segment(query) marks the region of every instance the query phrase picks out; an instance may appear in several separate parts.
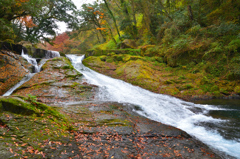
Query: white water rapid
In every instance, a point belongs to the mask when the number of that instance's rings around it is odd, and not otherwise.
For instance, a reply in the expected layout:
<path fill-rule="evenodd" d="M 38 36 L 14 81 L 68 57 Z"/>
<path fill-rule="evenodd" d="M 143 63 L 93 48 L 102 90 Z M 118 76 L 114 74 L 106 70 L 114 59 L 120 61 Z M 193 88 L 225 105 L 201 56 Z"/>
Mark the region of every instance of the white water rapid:
<path fill-rule="evenodd" d="M 201 125 L 201 123 L 222 123 L 227 122 L 226 120 L 216 119 L 206 115 L 210 110 L 218 110 L 222 109 L 214 106 L 208 105 L 195 104 L 190 102 L 186 102 L 182 100 L 166 95 L 153 93 L 149 91 L 117 79 L 112 78 L 98 73 L 82 65 L 82 61 L 85 56 L 67 55 L 67 57 L 71 60 L 74 67 L 80 72 L 81 72 L 89 83 L 99 86 L 99 92 L 97 98 L 102 101 L 111 101 L 123 103 L 127 103 L 135 105 L 141 107 L 142 111 L 136 110 L 139 114 L 156 121 L 170 125 L 181 129 L 194 136 L 211 147 L 220 151 L 228 155 L 240 158 L 240 140 L 230 140 L 226 139 L 220 135 L 217 131 L 210 130 Z M 191 111 L 195 109 L 199 111 Z"/>

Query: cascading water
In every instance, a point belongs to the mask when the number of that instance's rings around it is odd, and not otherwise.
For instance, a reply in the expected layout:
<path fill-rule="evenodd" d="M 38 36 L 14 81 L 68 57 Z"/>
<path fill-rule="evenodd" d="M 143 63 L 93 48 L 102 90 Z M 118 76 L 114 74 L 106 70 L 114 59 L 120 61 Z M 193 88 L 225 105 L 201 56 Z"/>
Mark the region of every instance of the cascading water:
<path fill-rule="evenodd" d="M 47 60 L 48 59 L 42 59 L 39 64 L 37 63 L 36 59 L 31 57 L 26 54 L 25 55 L 23 50 L 21 56 L 26 59 L 29 63 L 33 65 L 34 68 L 33 73 L 30 73 L 25 76 L 22 80 L 10 89 L 4 94 L 2 95 L 4 96 L 8 96 L 12 94 L 15 90 L 23 84 L 28 81 L 37 73 L 41 71 L 41 68 L 43 65 Z"/>
<path fill-rule="evenodd" d="M 45 58 L 50 59 L 48 58 L 60 57 L 60 55 L 58 51 L 54 51 L 48 50 L 45 56 Z"/>
<path fill-rule="evenodd" d="M 38 66 L 38 64 L 35 58 L 33 58 L 24 53 L 23 49 L 21 55 L 21 56 L 26 59 L 29 63 L 33 65 L 34 68 L 33 73 L 37 73 L 40 72 L 41 66 Z"/>
<path fill-rule="evenodd" d="M 114 79 L 98 73 L 82 65 L 82 61 L 85 56 L 67 55 L 67 57 L 71 60 L 73 65 L 78 71 L 82 73 L 89 83 L 99 86 L 98 100 L 105 101 L 110 101 L 133 104 L 140 106 L 143 111 L 135 110 L 140 114 L 150 119 L 174 126 L 183 130 L 196 137 L 200 140 L 212 147 L 220 151 L 236 158 L 240 158 L 240 137 L 235 139 L 227 139 L 222 136 L 216 130 L 207 128 L 201 123 L 214 124 L 223 124 L 227 122 L 226 120 L 218 119 L 206 115 L 209 111 L 213 110 L 220 111 L 229 111 L 226 109 L 217 107 L 209 105 L 204 105 L 187 102 L 181 100 L 170 96 L 160 94 L 156 94 L 136 86 L 132 85 L 120 80 Z"/>

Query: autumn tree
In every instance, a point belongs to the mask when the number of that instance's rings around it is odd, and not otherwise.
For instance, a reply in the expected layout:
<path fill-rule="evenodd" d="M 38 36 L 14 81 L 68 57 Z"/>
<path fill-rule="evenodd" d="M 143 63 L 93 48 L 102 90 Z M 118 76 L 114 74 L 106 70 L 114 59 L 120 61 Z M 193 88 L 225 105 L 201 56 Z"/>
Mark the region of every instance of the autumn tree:
<path fill-rule="evenodd" d="M 37 0 L 39 1 L 33 0 L 0 0 L 0 40 L 9 39 L 14 39 L 15 37 L 15 35 L 12 24 L 13 20 L 15 20 L 21 17 L 24 17 L 28 15 L 37 15 L 42 7 L 46 4 L 46 0 Z"/>
<path fill-rule="evenodd" d="M 1 0 L 0 22 L 4 25 L 0 25 L 3 29 L 1 30 L 2 40 L 9 38 L 14 39 L 16 43 L 22 40 L 29 41 L 36 44 L 39 40 L 50 41 L 49 36 L 55 36 L 56 30 L 58 26 L 56 22 L 65 22 L 69 28 L 76 28 L 78 23 L 78 18 L 72 15 L 76 12 L 76 7 L 71 0 L 37 0 L 39 1 L 33 0 L 13 0 L 3 1 Z M 2 30 L 6 30 L 13 36 L 7 36 L 6 31 L 5 32 Z"/>
<path fill-rule="evenodd" d="M 68 34 L 65 32 L 61 34 L 60 34 L 55 37 L 53 41 L 53 45 L 47 44 L 47 48 L 45 49 L 59 51 L 64 52 L 65 48 L 66 50 L 66 45 L 68 44 L 70 39 L 69 38 Z"/>
<path fill-rule="evenodd" d="M 97 30 L 100 34 L 104 42 L 105 40 L 106 42 L 106 29 L 108 28 L 103 27 L 103 23 L 102 22 L 105 15 L 104 14 L 101 9 L 101 8 L 98 3 L 95 2 L 94 4 L 84 4 L 82 5 L 82 9 L 83 10 L 79 11 L 79 15 L 81 18 L 80 27 L 79 31 Z"/>

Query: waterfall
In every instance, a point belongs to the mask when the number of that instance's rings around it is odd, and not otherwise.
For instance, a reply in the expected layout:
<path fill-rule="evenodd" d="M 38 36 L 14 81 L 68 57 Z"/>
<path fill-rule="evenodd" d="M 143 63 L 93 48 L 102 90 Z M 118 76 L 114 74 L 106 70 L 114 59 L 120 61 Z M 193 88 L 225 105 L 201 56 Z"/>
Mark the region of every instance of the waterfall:
<path fill-rule="evenodd" d="M 134 110 L 138 113 L 150 119 L 179 128 L 194 136 L 211 147 L 220 151 L 228 155 L 238 158 L 240 157 L 240 138 L 232 139 L 226 139 L 215 129 L 214 125 L 223 125 L 229 121 L 211 117 L 207 114 L 210 110 L 223 111 L 228 111 L 228 109 L 224 109 L 217 106 L 196 104 L 188 102 L 166 95 L 154 93 L 136 86 L 134 86 L 121 80 L 116 79 L 103 75 L 92 70 L 82 65 L 82 60 L 84 56 L 68 55 L 66 56 L 71 60 L 73 65 L 79 72 L 83 74 L 87 81 L 91 84 L 99 86 L 99 92 L 95 100 L 106 101 L 110 101 L 131 104 L 139 106 L 143 110 Z M 209 129 L 206 125 L 210 125 L 214 128 Z"/>
<path fill-rule="evenodd" d="M 35 73 L 30 73 L 28 74 L 18 83 L 10 89 L 4 94 L 2 95 L 5 96 L 9 96 L 19 87 L 23 84 L 28 81 L 33 77 Z"/>
<path fill-rule="evenodd" d="M 33 73 L 37 73 L 40 72 L 41 68 L 41 66 L 38 66 L 38 64 L 35 58 L 33 58 L 24 53 L 23 49 L 21 55 L 21 56 L 26 59 L 29 63 L 33 65 L 34 68 Z"/>
<path fill-rule="evenodd" d="M 48 59 L 42 59 L 39 63 L 39 65 L 36 60 L 36 59 L 31 57 L 24 53 L 23 49 L 21 55 L 21 56 L 27 60 L 30 64 L 32 64 L 34 68 L 33 73 L 30 73 L 25 76 L 22 80 L 10 89 L 4 94 L 2 95 L 4 96 L 8 96 L 12 94 L 15 90 L 23 84 L 28 81 L 37 73 L 41 71 L 41 67 L 44 65 L 47 60 Z"/>
<path fill-rule="evenodd" d="M 60 57 L 60 53 L 57 51 L 55 51 L 47 50 L 47 52 L 45 56 L 45 58 L 49 59 L 52 58 L 56 57 Z"/>

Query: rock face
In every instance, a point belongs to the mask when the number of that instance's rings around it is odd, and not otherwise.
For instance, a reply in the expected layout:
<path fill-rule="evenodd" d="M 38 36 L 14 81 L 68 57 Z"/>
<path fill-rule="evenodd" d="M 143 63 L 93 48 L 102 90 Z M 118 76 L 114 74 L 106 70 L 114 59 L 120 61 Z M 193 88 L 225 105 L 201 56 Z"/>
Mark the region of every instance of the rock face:
<path fill-rule="evenodd" d="M 2 95 L 8 90 L 22 79 L 25 75 L 29 73 L 29 71 L 31 68 L 31 64 L 30 64 L 24 59 L 21 56 L 8 51 L 1 51 L 0 54 L 0 95 Z"/>
<path fill-rule="evenodd" d="M 22 51 L 23 49 L 26 54 L 27 50 L 27 49 L 21 45 L 19 44 L 13 44 L 5 42 L 0 42 L 0 50 L 5 50 L 13 52 L 16 54 L 21 55 Z"/>

